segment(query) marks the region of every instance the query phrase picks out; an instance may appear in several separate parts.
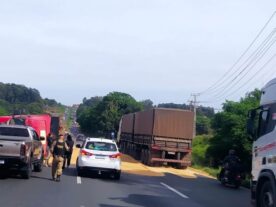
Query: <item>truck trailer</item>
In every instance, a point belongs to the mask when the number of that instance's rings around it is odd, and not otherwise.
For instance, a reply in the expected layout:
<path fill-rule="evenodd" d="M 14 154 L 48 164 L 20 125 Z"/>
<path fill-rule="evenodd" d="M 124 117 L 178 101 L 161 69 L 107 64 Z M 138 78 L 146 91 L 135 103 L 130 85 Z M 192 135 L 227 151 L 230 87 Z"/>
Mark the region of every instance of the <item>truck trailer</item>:
<path fill-rule="evenodd" d="M 155 108 L 150 110 L 124 115 L 121 120 L 118 139 L 122 152 L 129 154 L 146 165 L 154 166 L 166 163 L 170 163 L 178 168 L 184 168 L 191 165 L 192 142 L 194 125 L 194 113 L 191 111 L 175 109 L 161 108 Z"/>

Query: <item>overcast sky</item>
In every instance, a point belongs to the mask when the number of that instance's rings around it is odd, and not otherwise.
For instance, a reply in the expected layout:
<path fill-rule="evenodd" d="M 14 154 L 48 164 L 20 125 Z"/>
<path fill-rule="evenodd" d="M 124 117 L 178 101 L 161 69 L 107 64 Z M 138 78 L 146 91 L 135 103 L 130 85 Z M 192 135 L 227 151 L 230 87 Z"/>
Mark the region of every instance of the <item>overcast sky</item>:
<path fill-rule="evenodd" d="M 100 0 L 64 1 L 28 0 L 0 1 L 0 82 L 15 83 L 38 89 L 43 97 L 53 98 L 64 104 L 80 103 L 83 98 L 99 95 L 104 95 L 112 91 L 120 91 L 128 93 L 138 100 L 151 99 L 156 103 L 169 102 L 184 103 L 189 99 L 191 93 L 203 91 L 218 80 L 240 56 L 275 10 L 276 6 L 276 0 L 233 0 L 229 1 L 213 0 Z M 276 73 L 276 68 L 271 64 L 248 85 L 241 90 L 237 90 L 235 94 L 215 101 L 211 94 L 206 94 L 198 99 L 205 101 L 212 101 L 205 104 L 217 107 L 226 98 L 236 100 L 244 94 L 246 90 L 261 86 Z M 275 16 L 260 38 L 260 42 L 276 25 Z M 251 76 L 246 75 L 242 84 L 247 83 L 246 78 Z M 257 67 L 251 69 L 258 71 Z"/>

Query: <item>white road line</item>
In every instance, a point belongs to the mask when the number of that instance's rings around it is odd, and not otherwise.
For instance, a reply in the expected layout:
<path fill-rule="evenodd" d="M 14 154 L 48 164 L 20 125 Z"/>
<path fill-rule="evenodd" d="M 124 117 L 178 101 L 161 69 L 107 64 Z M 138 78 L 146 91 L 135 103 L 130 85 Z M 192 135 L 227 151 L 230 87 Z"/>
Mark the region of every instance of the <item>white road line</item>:
<path fill-rule="evenodd" d="M 189 197 L 185 195 L 173 188 L 164 183 L 161 182 L 160 184 L 162 185 L 173 192 L 177 194 L 183 198 L 188 199 Z"/>
<path fill-rule="evenodd" d="M 77 184 L 81 184 L 81 177 L 77 176 Z"/>

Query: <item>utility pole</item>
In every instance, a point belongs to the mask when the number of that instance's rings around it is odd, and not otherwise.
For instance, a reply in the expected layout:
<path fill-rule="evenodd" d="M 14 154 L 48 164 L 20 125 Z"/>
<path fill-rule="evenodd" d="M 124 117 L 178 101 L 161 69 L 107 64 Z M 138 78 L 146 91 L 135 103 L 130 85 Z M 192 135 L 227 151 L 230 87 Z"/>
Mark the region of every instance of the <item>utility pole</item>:
<path fill-rule="evenodd" d="M 192 101 L 191 99 L 190 103 L 193 109 L 194 115 L 194 119 L 193 134 L 193 139 L 196 135 L 196 119 L 197 115 L 196 117 L 197 109 L 197 105 L 199 102 L 197 101 L 197 97 L 201 94 L 199 93 L 192 93 L 191 95 L 192 97 Z"/>

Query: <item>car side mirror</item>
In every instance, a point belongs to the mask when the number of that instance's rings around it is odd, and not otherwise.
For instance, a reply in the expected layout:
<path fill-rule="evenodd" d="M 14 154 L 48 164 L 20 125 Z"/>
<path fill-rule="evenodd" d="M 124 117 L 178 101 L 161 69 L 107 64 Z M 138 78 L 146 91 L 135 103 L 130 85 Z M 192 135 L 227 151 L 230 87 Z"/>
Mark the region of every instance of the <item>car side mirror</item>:
<path fill-rule="evenodd" d="M 40 140 L 41 141 L 45 141 L 45 137 L 42 137 L 41 135 Z"/>
<path fill-rule="evenodd" d="M 81 148 L 81 146 L 82 145 L 78 144 L 77 143 L 76 148 Z"/>

